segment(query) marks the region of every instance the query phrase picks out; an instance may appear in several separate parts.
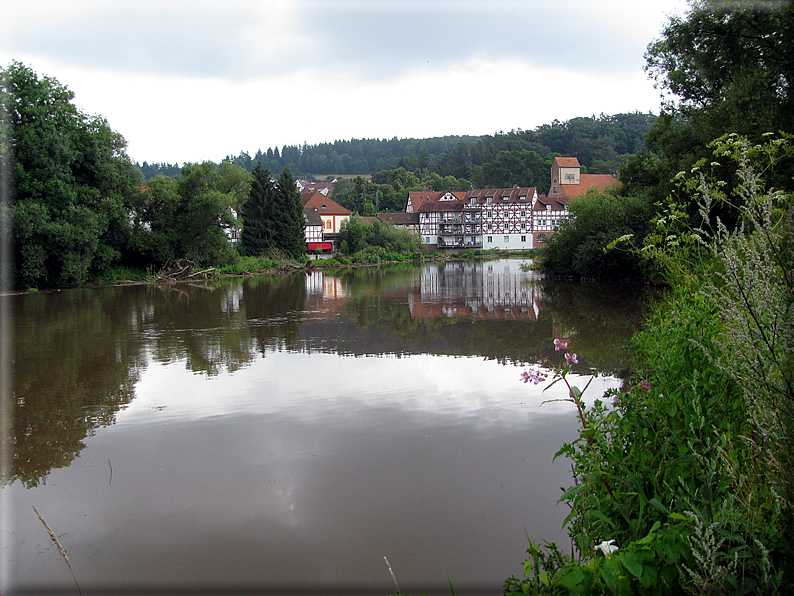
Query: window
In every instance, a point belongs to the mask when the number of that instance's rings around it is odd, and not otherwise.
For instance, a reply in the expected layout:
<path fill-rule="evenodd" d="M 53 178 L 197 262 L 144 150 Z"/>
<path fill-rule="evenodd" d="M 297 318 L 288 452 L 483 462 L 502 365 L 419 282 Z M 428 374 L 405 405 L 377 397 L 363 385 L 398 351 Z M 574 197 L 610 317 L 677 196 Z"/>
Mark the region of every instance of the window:
<path fill-rule="evenodd" d="M 504 241 L 505 243 L 509 243 L 510 239 L 511 238 L 507 235 L 504 236 Z"/>
<path fill-rule="evenodd" d="M 430 244 L 430 237 L 425 237 L 425 244 Z"/>
<path fill-rule="evenodd" d="M 332 229 L 332 222 L 330 219 L 325 221 L 325 228 L 328 229 Z"/>
<path fill-rule="evenodd" d="M 493 229 L 493 224 L 491 223 L 487 223 L 487 229 L 489 230 Z"/>
<path fill-rule="evenodd" d="M 526 211 L 522 210 L 521 212 L 520 210 L 520 215 L 521 217 L 525 217 L 526 215 Z"/>
<path fill-rule="evenodd" d="M 486 197 L 486 203 L 489 205 L 491 205 L 493 200 L 493 197 Z"/>
<path fill-rule="evenodd" d="M 546 205 L 546 207 L 547 211 L 551 211 L 552 207 L 552 206 L 553 205 L 550 204 Z"/>
<path fill-rule="evenodd" d="M 493 212 L 490 210 L 488 210 L 487 213 L 487 217 L 493 217 Z"/>
<path fill-rule="evenodd" d="M 487 236 L 487 241 L 488 243 L 492 243 L 493 241 L 492 236 Z"/>
<path fill-rule="evenodd" d="M 526 228 L 526 223 L 522 222 L 520 225 L 520 229 L 525 230 Z"/>
<path fill-rule="evenodd" d="M 526 195 L 523 195 L 519 197 L 519 200 L 526 200 Z"/>
<path fill-rule="evenodd" d="M 521 242 L 524 243 L 526 242 L 526 236 L 521 236 Z"/>

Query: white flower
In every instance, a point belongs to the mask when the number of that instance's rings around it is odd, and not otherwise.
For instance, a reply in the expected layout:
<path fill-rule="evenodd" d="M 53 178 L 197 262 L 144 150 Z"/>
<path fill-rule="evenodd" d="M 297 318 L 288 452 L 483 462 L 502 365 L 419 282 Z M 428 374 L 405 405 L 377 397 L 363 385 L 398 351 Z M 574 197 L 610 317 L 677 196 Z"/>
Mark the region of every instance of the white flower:
<path fill-rule="evenodd" d="M 607 541 L 603 541 L 599 544 L 595 546 L 595 549 L 600 550 L 607 556 L 611 555 L 613 552 L 617 551 L 619 547 L 614 545 L 615 539 Z"/>

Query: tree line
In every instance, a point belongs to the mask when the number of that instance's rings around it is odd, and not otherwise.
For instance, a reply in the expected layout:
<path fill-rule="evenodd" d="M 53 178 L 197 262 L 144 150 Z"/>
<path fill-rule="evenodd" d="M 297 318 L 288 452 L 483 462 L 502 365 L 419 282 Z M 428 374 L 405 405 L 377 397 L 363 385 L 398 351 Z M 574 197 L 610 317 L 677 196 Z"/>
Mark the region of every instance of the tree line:
<path fill-rule="evenodd" d="M 257 163 L 277 175 L 286 167 L 297 176 L 320 179 L 330 176 L 369 176 L 379 171 L 402 167 L 421 179 L 433 174 L 445 178 L 449 176 L 474 181 L 478 186 L 506 184 L 505 180 L 522 178 L 530 183 L 524 185 L 541 187 L 548 184 L 548 171 L 542 174 L 533 166 L 527 167 L 520 165 L 529 157 L 544 163 L 551 154 L 577 156 L 584 167 L 592 173 L 614 173 L 627 156 L 645 148 L 643 137 L 652 127 L 656 119 L 654 114 L 634 113 L 574 118 L 563 122 L 557 121 L 529 130 L 516 130 L 480 136 L 449 136 L 419 139 L 362 139 L 340 140 L 330 143 L 294 145 L 258 150 L 253 156 L 244 150 L 237 156 L 229 155 L 223 159 L 251 172 Z M 139 167 L 147 180 L 157 174 L 178 175 L 177 164 L 143 162 Z"/>

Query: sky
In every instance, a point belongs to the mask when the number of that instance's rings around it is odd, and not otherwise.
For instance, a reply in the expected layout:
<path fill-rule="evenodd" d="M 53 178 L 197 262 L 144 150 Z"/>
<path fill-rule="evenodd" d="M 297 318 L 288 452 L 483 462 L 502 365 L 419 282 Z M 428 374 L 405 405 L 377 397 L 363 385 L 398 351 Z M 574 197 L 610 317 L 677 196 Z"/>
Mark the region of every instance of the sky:
<path fill-rule="evenodd" d="M 319 0 L 0 0 L 0 65 L 20 60 L 40 75 L 53 76 L 75 93 L 74 103 L 88 115 L 102 115 L 128 142 L 127 152 L 133 161 L 178 163 L 211 160 L 288 145 L 316 144 L 356 138 L 424 138 L 448 135 L 480 135 L 534 127 L 575 117 L 638 111 L 658 113 L 662 97 L 644 71 L 644 53 L 671 15 L 686 13 L 685 0 Z"/>

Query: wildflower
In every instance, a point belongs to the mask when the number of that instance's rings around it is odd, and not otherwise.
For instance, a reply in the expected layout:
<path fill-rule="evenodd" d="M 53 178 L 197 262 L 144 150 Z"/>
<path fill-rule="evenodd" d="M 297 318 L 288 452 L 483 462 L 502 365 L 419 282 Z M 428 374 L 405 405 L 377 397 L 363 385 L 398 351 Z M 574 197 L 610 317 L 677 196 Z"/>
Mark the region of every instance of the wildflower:
<path fill-rule="evenodd" d="M 569 345 L 568 344 L 568 340 L 560 339 L 554 339 L 555 352 L 556 351 L 558 351 L 568 349 Z"/>
<path fill-rule="evenodd" d="M 646 380 L 640 387 L 641 390 L 649 391 L 651 390 L 650 381 L 648 380 Z"/>
<path fill-rule="evenodd" d="M 571 354 L 573 353 L 566 352 L 564 356 L 565 356 L 566 363 L 569 365 L 573 364 L 577 364 L 578 362 L 576 353 Z"/>
<path fill-rule="evenodd" d="M 599 544 L 595 546 L 595 550 L 600 550 L 607 556 L 611 555 L 611 554 L 620 548 L 614 545 L 615 539 L 607 541 L 603 541 Z"/>
<path fill-rule="evenodd" d="M 547 375 L 541 371 L 537 371 L 529 369 L 531 370 L 526 370 L 521 373 L 521 378 L 524 383 L 531 381 L 536 385 L 546 380 Z"/>

